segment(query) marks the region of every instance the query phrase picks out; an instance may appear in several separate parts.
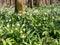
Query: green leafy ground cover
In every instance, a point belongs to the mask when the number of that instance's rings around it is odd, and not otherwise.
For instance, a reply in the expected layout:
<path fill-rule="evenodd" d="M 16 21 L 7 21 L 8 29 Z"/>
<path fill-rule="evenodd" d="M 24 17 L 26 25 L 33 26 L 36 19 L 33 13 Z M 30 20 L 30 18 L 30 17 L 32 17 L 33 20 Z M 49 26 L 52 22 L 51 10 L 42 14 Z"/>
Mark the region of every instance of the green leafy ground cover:
<path fill-rule="evenodd" d="M 14 8 L 10 7 L 11 8 L 7 7 L 0 8 L 0 45 L 60 45 L 60 4 L 55 4 L 57 5 L 52 5 L 46 6 L 46 5 L 36 8 L 38 7 L 31 8 L 33 9 L 28 9 L 26 6 L 25 9 L 26 12 L 22 13 L 24 14 L 21 14 L 17 13 L 19 14 L 14 13 Z"/>

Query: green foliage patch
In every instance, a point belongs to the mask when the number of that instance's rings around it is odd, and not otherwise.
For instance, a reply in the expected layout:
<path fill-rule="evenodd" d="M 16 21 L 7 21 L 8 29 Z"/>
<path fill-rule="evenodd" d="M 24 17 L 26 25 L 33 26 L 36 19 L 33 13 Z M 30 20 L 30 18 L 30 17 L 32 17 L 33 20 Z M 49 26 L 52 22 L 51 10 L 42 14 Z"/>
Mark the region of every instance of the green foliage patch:
<path fill-rule="evenodd" d="M 38 7 L 31 8 L 33 9 L 27 9 L 29 8 L 25 7 L 25 12 L 22 13 L 24 14 L 17 13 L 19 14 L 14 13 L 14 8 L 10 8 L 4 7 L 5 8 L 0 8 L 0 45 L 60 45 L 60 8 L 59 4 L 55 4 L 57 5 L 42 6 L 37 8 Z"/>

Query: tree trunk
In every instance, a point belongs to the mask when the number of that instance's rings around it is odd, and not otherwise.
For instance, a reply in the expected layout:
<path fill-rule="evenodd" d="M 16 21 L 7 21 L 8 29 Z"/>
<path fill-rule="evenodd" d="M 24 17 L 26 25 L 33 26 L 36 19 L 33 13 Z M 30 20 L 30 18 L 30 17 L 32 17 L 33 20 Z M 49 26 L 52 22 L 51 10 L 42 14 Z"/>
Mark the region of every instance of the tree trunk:
<path fill-rule="evenodd" d="M 45 0 L 46 5 L 49 5 L 50 4 L 50 0 Z"/>
<path fill-rule="evenodd" d="M 17 0 L 15 0 L 15 12 L 18 12 L 17 7 Z"/>
<path fill-rule="evenodd" d="M 11 5 L 11 0 L 10 1 L 10 7 Z"/>
<path fill-rule="evenodd" d="M 37 7 L 39 7 L 40 0 L 35 1 L 37 2 Z"/>
<path fill-rule="evenodd" d="M 33 7 L 33 0 L 28 0 L 28 7 L 31 8 Z"/>
<path fill-rule="evenodd" d="M 3 2 L 1 2 L 3 6 L 4 3 L 4 0 L 0 0 Z"/>
<path fill-rule="evenodd" d="M 15 0 L 15 12 L 21 12 L 21 14 L 24 10 L 23 9 L 23 3 L 19 0 Z"/>
<path fill-rule="evenodd" d="M 60 0 L 57 1 L 60 3 Z"/>
<path fill-rule="evenodd" d="M 46 5 L 45 0 L 42 0 L 42 2 L 44 5 L 45 3 Z"/>
<path fill-rule="evenodd" d="M 54 3 L 52 2 L 54 1 L 50 0 L 50 4 Z"/>

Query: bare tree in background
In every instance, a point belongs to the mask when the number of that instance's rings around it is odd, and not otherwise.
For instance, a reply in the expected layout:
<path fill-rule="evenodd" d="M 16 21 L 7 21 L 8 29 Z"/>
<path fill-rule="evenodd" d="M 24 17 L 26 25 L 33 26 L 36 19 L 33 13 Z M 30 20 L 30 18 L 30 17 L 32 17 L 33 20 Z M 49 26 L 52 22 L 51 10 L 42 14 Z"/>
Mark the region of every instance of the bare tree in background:
<path fill-rule="evenodd" d="M 50 0 L 50 4 L 52 4 L 52 2 L 54 1 Z"/>
<path fill-rule="evenodd" d="M 54 4 L 57 3 L 57 0 L 50 0 L 50 4 Z"/>
<path fill-rule="evenodd" d="M 11 1 L 13 0 L 10 0 L 10 7 L 11 5 Z"/>
<path fill-rule="evenodd" d="M 42 4 L 42 0 L 37 0 L 36 3 L 37 3 L 37 7 L 41 6 Z"/>
<path fill-rule="evenodd" d="M 23 3 L 19 0 L 15 0 L 15 12 L 21 12 L 21 14 L 24 10 L 23 7 Z"/>
<path fill-rule="evenodd" d="M 4 3 L 4 0 L 0 0 L 3 2 L 1 2 L 3 6 Z"/>
<path fill-rule="evenodd" d="M 33 6 L 33 0 L 28 0 L 28 7 L 32 8 Z"/>
<path fill-rule="evenodd" d="M 40 0 L 36 0 L 36 5 L 38 8 Z"/>
<path fill-rule="evenodd" d="M 49 5 L 50 4 L 50 0 L 45 0 L 46 5 Z"/>
<path fill-rule="evenodd" d="M 15 0 L 15 12 L 18 12 L 17 7 L 17 0 Z"/>

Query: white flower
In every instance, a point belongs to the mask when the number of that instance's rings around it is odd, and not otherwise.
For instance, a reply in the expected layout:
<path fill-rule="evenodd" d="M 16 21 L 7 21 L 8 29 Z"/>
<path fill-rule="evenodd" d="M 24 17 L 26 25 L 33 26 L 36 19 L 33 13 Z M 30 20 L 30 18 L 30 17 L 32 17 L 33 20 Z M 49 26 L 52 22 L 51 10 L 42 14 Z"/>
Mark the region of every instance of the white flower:
<path fill-rule="evenodd" d="M 8 20 L 5 21 L 8 22 Z"/>
<path fill-rule="evenodd" d="M 17 21 L 17 26 L 21 26 L 20 25 Z"/>
<path fill-rule="evenodd" d="M 32 16 L 32 14 L 29 15 Z"/>
<path fill-rule="evenodd" d="M 57 14 L 56 17 L 57 18 L 58 18 Z"/>
<path fill-rule="evenodd" d="M 26 12 L 23 12 L 24 15 Z"/>
<path fill-rule="evenodd" d="M 15 30 L 18 30 L 18 28 L 15 28 Z"/>
<path fill-rule="evenodd" d="M 12 19 L 8 20 L 11 21 L 11 20 Z"/>
<path fill-rule="evenodd" d="M 54 16 L 51 18 L 54 19 Z"/>
<path fill-rule="evenodd" d="M 24 24 L 21 26 L 24 27 L 26 25 Z"/>
<path fill-rule="evenodd" d="M 23 32 L 24 31 L 27 29 L 23 28 Z"/>
<path fill-rule="evenodd" d="M 20 31 L 20 33 L 23 33 L 23 31 Z"/>
<path fill-rule="evenodd" d="M 39 15 L 39 11 L 38 10 L 34 10 L 33 13 L 35 15 Z"/>
<path fill-rule="evenodd" d="M 36 27 L 33 28 L 36 29 Z"/>
<path fill-rule="evenodd" d="M 48 13 L 52 11 L 51 10 L 47 10 Z"/>
<path fill-rule="evenodd" d="M 14 27 L 14 24 L 11 25 Z"/>
<path fill-rule="evenodd" d="M 25 38 L 26 36 L 24 34 L 20 37 L 22 38 Z"/>
<path fill-rule="evenodd" d="M 9 23 L 8 22 L 7 27 L 9 27 Z"/>
<path fill-rule="evenodd" d="M 27 34 L 30 34 L 31 31 L 28 31 Z"/>
<path fill-rule="evenodd" d="M 10 16 L 11 12 L 11 11 L 9 11 L 8 13 Z"/>
<path fill-rule="evenodd" d="M 48 13 L 45 12 L 44 14 L 46 15 Z"/>
<path fill-rule="evenodd" d="M 2 26 L 3 25 L 0 25 L 0 29 Z"/>
<path fill-rule="evenodd" d="M 5 8 L 6 10 L 8 9 L 6 8 Z"/>
<path fill-rule="evenodd" d="M 29 12 L 26 12 L 27 15 L 29 15 Z"/>
<path fill-rule="evenodd" d="M 56 39 L 55 40 L 55 41 L 58 45 L 58 40 Z"/>
<path fill-rule="evenodd" d="M 40 12 L 38 10 L 34 10 L 34 13 Z"/>
<path fill-rule="evenodd" d="M 13 33 L 13 31 L 12 29 L 10 33 Z"/>
<path fill-rule="evenodd" d="M 22 16 L 21 15 L 23 14 L 18 13 L 18 15 Z"/>
<path fill-rule="evenodd" d="M 54 11 L 57 11 L 57 8 L 54 8 Z"/>
<path fill-rule="evenodd" d="M 45 16 L 43 19 L 44 20 L 46 20 Z"/>
<path fill-rule="evenodd" d="M 0 29 L 0 32 L 4 31 Z"/>

